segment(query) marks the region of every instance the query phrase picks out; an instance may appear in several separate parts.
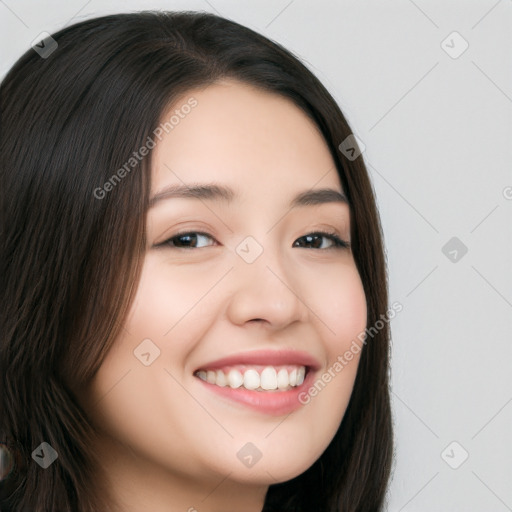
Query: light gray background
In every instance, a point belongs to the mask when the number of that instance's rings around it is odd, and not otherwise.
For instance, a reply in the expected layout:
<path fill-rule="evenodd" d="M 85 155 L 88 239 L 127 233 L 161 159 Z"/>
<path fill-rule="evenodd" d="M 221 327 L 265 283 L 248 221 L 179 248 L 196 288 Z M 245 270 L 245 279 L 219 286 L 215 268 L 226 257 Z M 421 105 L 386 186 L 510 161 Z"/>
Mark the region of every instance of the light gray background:
<path fill-rule="evenodd" d="M 512 55 L 512 0 L 448 1 L 407 0 L 385 1 L 237 1 L 233 0 L 163 1 L 0 0 L 1 77 L 42 31 L 53 32 L 64 26 L 93 16 L 140 9 L 203 10 L 218 13 L 246 25 L 279 42 L 297 54 L 324 83 L 342 107 L 352 127 L 366 147 L 363 155 L 373 179 L 382 219 L 389 266 L 390 300 L 403 303 L 403 311 L 392 321 L 392 381 L 396 442 L 396 461 L 388 498 L 388 511 L 512 512 L 512 335 Z M 464 256 L 459 248 L 441 249 L 454 236 L 469 249 Z M 454 59 L 465 43 L 452 32 L 457 31 L 470 47 Z M 466 455 L 468 459 L 455 470 Z"/>

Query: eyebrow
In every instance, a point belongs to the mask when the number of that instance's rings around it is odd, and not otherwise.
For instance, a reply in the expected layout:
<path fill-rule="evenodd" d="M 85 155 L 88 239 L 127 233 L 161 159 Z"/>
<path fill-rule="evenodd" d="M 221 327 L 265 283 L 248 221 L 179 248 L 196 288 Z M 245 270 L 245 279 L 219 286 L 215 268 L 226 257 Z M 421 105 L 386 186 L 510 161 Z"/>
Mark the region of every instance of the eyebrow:
<path fill-rule="evenodd" d="M 209 184 L 199 184 L 193 183 L 191 184 L 173 185 L 166 187 L 152 197 L 149 202 L 150 208 L 162 201 L 174 198 L 187 198 L 212 201 L 219 201 L 227 203 L 233 202 L 237 195 L 233 189 L 229 187 L 213 183 Z M 289 208 L 319 205 L 329 203 L 337 203 L 348 204 L 348 199 L 343 193 L 331 188 L 320 188 L 307 190 L 296 195 L 290 203 Z"/>

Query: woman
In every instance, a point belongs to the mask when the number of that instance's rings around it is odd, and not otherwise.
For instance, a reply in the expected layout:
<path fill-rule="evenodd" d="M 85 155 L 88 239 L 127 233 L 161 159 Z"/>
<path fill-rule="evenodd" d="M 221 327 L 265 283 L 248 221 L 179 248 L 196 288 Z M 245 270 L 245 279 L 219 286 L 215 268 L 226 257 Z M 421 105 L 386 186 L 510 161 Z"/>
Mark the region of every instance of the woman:
<path fill-rule="evenodd" d="M 387 284 L 379 220 L 367 172 L 342 113 L 321 83 L 287 50 L 246 28 L 211 14 L 142 12 L 107 16 L 82 22 L 54 34 L 46 55 L 30 50 L 15 64 L 0 86 L 3 130 L 1 143 L 5 241 L 3 303 L 1 435 L 13 466 L 2 482 L 2 507 L 14 511 L 144 511 L 381 511 L 390 470 L 392 443 L 388 382 Z"/>

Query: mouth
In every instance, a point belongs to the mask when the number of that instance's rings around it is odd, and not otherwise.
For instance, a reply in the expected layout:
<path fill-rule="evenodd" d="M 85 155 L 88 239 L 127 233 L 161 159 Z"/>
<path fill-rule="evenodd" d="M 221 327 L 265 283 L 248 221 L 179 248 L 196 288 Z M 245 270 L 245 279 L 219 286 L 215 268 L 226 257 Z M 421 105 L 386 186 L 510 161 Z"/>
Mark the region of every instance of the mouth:
<path fill-rule="evenodd" d="M 292 351 L 258 351 L 235 355 L 205 364 L 193 372 L 195 376 L 207 389 L 223 399 L 245 406 L 263 413 L 275 415 L 289 414 L 303 405 L 299 398 L 301 394 L 310 384 L 314 378 L 314 373 L 320 368 L 320 364 L 311 356 L 307 353 Z"/>
<path fill-rule="evenodd" d="M 200 379 L 211 384 L 222 387 L 229 387 L 233 389 L 243 388 L 260 392 L 272 391 L 276 392 L 287 391 L 302 385 L 309 367 L 303 366 L 266 366 L 254 365 L 252 366 L 235 366 L 214 370 L 199 370 L 194 374 Z"/>

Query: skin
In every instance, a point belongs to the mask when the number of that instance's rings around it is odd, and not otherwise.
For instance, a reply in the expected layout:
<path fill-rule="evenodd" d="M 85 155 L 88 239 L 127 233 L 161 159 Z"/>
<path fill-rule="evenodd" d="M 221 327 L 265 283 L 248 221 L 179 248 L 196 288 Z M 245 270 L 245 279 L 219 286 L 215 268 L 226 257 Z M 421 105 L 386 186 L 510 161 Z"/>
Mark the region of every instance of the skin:
<path fill-rule="evenodd" d="M 232 187 L 239 196 L 231 202 L 182 197 L 163 200 L 151 207 L 147 219 L 147 251 L 138 290 L 123 332 L 102 364 L 82 401 L 101 434 L 96 451 L 102 456 L 98 476 L 107 486 L 112 500 L 125 512 L 186 512 L 261 512 L 268 485 L 300 475 L 319 457 L 336 433 L 349 401 L 358 365 L 359 354 L 313 399 L 288 416 L 269 415 L 219 397 L 206 388 L 192 373 L 203 364 L 232 354 L 259 349 L 291 349 L 309 352 L 322 365 L 316 376 L 321 377 L 366 326 L 366 303 L 362 284 L 350 248 L 334 248 L 329 238 L 322 238 L 322 248 L 293 246 L 295 241 L 315 231 L 336 230 L 341 238 L 350 241 L 350 217 L 348 204 L 332 203 L 289 209 L 290 200 L 300 192 L 324 187 L 343 192 L 332 157 L 316 125 L 291 101 L 234 81 L 225 81 L 186 93 L 162 118 L 166 119 L 192 96 L 199 102 L 152 150 L 152 196 L 170 184 L 214 182 Z M 212 238 L 199 237 L 193 248 L 154 247 L 179 232 L 207 232 Z M 263 247 L 263 253 L 250 265 L 236 253 L 236 246 L 250 235 Z M 134 351 L 147 337 L 160 349 L 160 356 L 146 367 L 134 355 Z M 262 452 L 262 458 L 249 469 L 235 455 L 249 441 Z"/>

